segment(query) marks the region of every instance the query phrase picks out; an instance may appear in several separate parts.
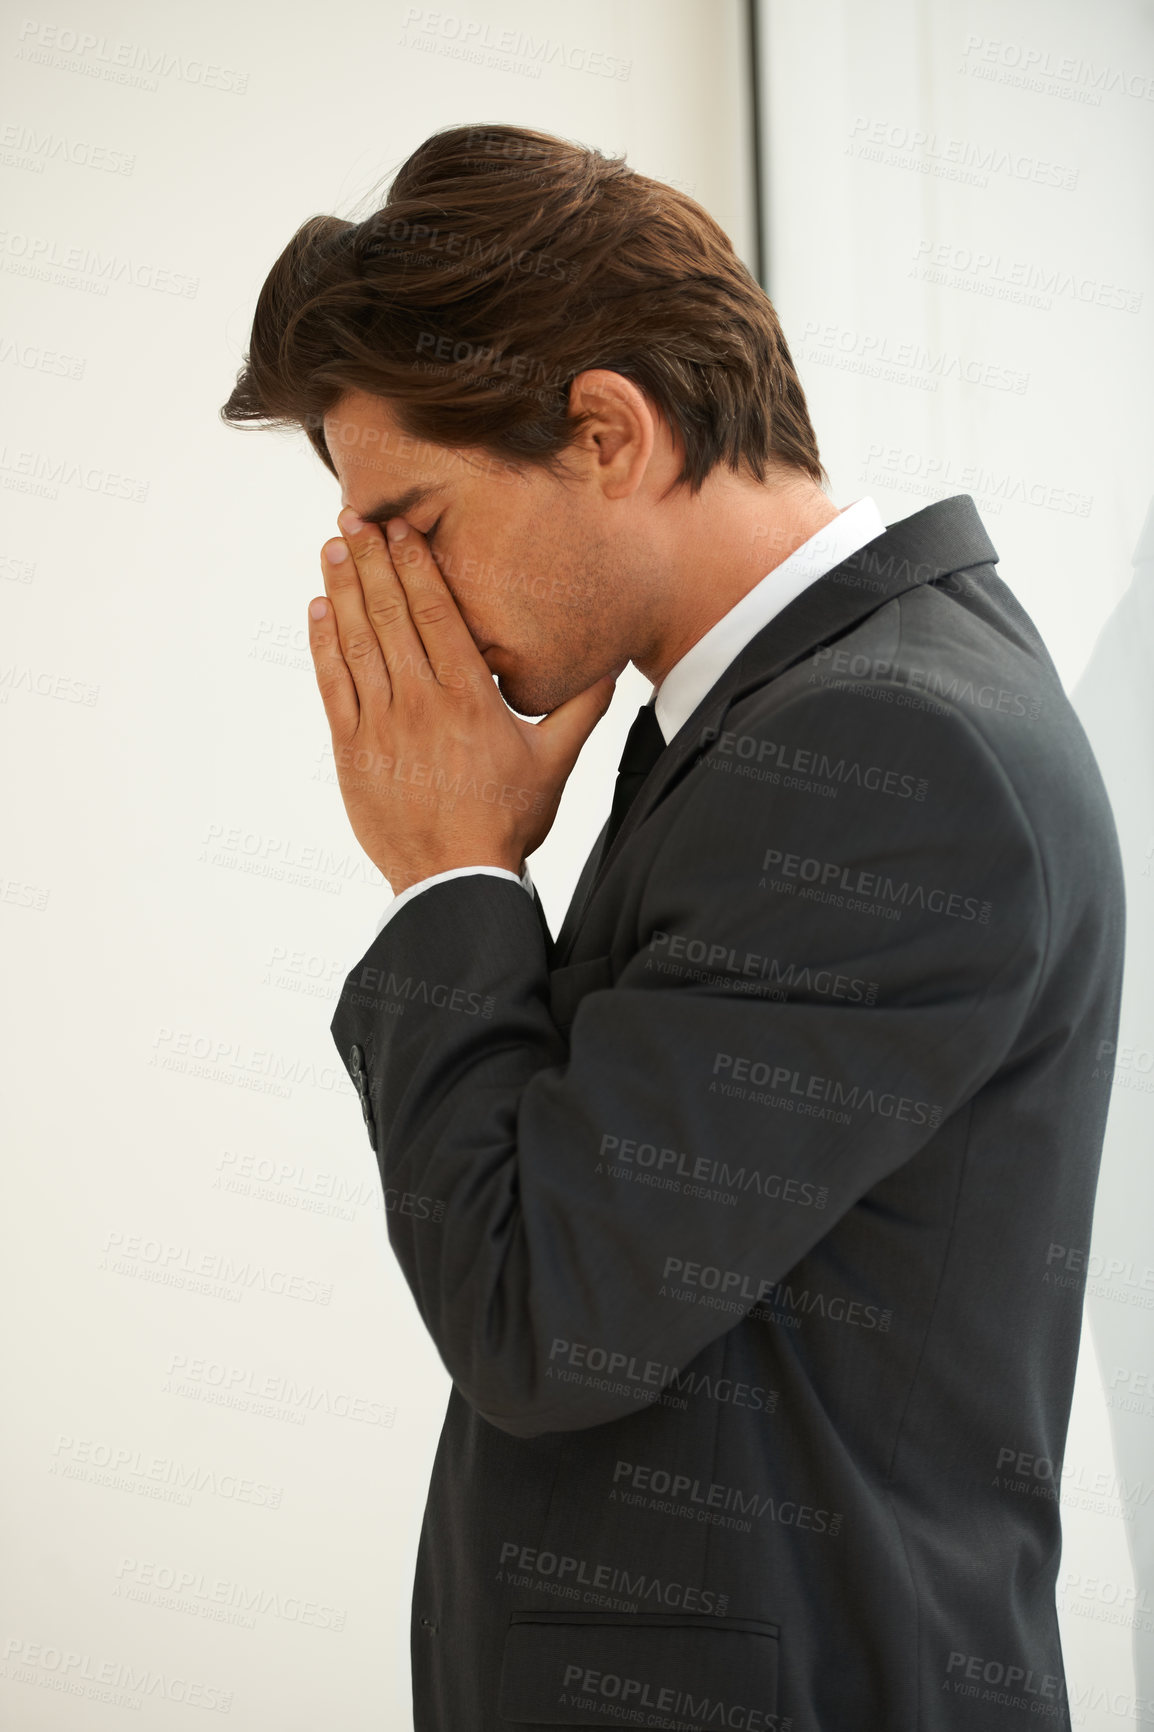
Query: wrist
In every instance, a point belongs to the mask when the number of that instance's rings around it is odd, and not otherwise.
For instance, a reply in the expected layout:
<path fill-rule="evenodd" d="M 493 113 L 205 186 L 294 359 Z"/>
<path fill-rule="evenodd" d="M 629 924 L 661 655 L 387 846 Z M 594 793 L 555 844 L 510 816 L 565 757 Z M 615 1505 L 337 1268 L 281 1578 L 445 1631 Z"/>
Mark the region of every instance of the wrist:
<path fill-rule="evenodd" d="M 524 873 L 524 859 L 514 863 L 508 856 L 500 858 L 490 856 L 483 858 L 475 856 L 466 860 L 457 858 L 410 872 L 389 881 L 394 895 L 400 895 L 406 890 L 442 873 L 454 870 L 468 871 L 483 867 L 494 867 L 509 871 L 519 879 Z"/>

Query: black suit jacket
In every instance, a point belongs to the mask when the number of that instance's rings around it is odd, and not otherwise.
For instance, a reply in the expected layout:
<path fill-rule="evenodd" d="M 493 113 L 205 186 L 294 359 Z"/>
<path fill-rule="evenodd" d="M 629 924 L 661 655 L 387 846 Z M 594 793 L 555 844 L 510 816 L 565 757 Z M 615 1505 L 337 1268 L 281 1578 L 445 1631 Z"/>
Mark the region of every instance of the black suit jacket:
<path fill-rule="evenodd" d="M 968 495 L 920 509 L 809 587 L 749 643 L 666 747 L 600 866 L 591 856 L 557 942 L 521 885 L 482 874 L 435 885 L 397 912 L 347 978 L 331 1030 L 359 1093 L 385 1186 L 389 1238 L 453 1383 L 428 1497 L 412 1608 L 416 1732 L 634 1725 L 797 1732 L 930 1732 L 1070 1724 L 1054 1597 L 1060 1545 L 1058 1491 L 1079 1339 L 1082 1287 L 1119 1004 L 1124 915 L 1117 835 L 1095 759 L 1035 627 L 993 568 L 997 557 Z"/>

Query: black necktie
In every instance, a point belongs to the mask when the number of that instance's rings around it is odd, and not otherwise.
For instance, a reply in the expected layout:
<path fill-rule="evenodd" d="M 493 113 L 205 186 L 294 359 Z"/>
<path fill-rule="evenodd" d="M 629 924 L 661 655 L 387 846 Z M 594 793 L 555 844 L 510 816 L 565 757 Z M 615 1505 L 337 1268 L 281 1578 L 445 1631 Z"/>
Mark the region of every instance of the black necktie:
<path fill-rule="evenodd" d="M 613 840 L 635 796 L 664 749 L 666 743 L 656 716 L 655 706 L 652 700 L 641 706 L 629 730 L 620 761 L 607 831 L 601 853 L 602 861 L 607 856 Z"/>

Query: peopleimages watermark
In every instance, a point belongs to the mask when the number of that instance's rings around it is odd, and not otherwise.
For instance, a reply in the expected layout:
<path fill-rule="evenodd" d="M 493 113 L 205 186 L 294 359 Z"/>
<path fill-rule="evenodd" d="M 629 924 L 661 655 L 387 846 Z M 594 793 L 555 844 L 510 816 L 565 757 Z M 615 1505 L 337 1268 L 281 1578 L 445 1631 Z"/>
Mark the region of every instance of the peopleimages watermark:
<path fill-rule="evenodd" d="M 966 41 L 959 69 L 962 73 L 1100 107 L 1103 92 L 1146 101 L 1154 100 L 1154 74 L 1124 69 L 1106 62 L 1096 63 L 1074 55 L 1057 55 L 1047 48 L 970 33 Z"/>
<path fill-rule="evenodd" d="M 716 760 L 732 758 L 745 765 L 756 766 L 760 774 L 769 774 L 772 780 L 800 792 L 814 791 L 836 797 L 841 786 L 850 786 L 920 803 L 925 799 L 929 786 L 928 779 L 840 755 L 834 756 L 822 748 L 775 740 L 752 734 L 706 727 L 700 732 L 701 747 L 714 746 L 708 761 L 711 767 L 731 767 Z"/>
<path fill-rule="evenodd" d="M 1090 1074 L 1093 1079 L 1110 1082 L 1114 1087 L 1131 1089 L 1143 1093 L 1154 1093 L 1154 1048 L 1137 1046 L 1131 1042 L 1116 1043 L 1110 1040 L 1102 1040 L 1098 1042 L 1097 1061 Z"/>
<path fill-rule="evenodd" d="M 752 1532 L 749 1516 L 808 1531 L 838 1536 L 844 1520 L 843 1514 L 788 1498 L 782 1498 L 717 1482 L 703 1482 L 697 1477 L 659 1467 L 618 1459 L 614 1467 L 611 1499 L 638 1504 L 646 1508 L 680 1514 L 692 1513 L 695 1519 L 712 1524 L 738 1527 L 740 1531 Z M 736 1520 L 723 1520 L 736 1512 Z"/>
<path fill-rule="evenodd" d="M 988 713 L 1037 720 L 1041 713 L 1041 703 L 1035 695 L 1016 691 L 986 682 L 977 683 L 956 671 L 947 674 L 942 670 L 865 654 L 827 645 L 817 650 L 811 660 L 812 670 L 809 682 L 841 691 L 854 689 L 851 682 L 857 681 L 866 696 L 866 682 L 894 687 L 926 697 L 943 700 L 936 713 L 947 714 L 946 704 L 965 704 Z M 958 589 L 961 585 L 942 583 L 942 589 Z M 836 680 L 830 679 L 828 675 L 849 676 Z"/>
<path fill-rule="evenodd" d="M 12 555 L 0 554 L 0 579 L 28 584 L 35 580 L 36 562 L 20 558 Z"/>
<path fill-rule="evenodd" d="M 598 1152 L 599 1163 L 627 1164 L 644 1172 L 650 1170 L 663 1179 L 692 1181 L 685 1193 L 698 1196 L 698 1186 L 718 1186 L 724 1191 L 747 1193 L 752 1191 L 769 1200 L 823 1209 L 828 1197 L 828 1187 L 743 1165 L 732 1167 L 726 1159 L 707 1156 L 692 1156 L 684 1151 L 605 1132 L 601 1137 Z"/>
<path fill-rule="evenodd" d="M 51 66 L 154 92 L 158 89 L 157 77 L 173 77 L 183 83 L 233 94 L 245 94 L 249 74 L 210 62 L 62 25 L 24 18 L 20 30 L 16 57 L 22 61 Z"/>
<path fill-rule="evenodd" d="M 999 145 L 980 145 L 968 139 L 940 136 L 937 131 L 899 122 L 881 121 L 859 116 L 853 122 L 844 154 L 983 187 L 989 184 L 989 174 L 1003 174 L 1013 179 L 1065 190 L 1076 190 L 1080 170 Z"/>
<path fill-rule="evenodd" d="M 207 1573 L 199 1568 L 125 1555 L 115 1571 L 113 1595 L 253 1629 L 256 1624 L 256 1614 L 336 1632 L 344 1631 L 348 1609 Z"/>
<path fill-rule="evenodd" d="M 1088 1247 L 1070 1247 L 1058 1242 L 1050 1242 L 1046 1254 L 1046 1276 L 1052 1275 L 1055 1263 L 1062 1273 L 1077 1277 L 1091 1277 L 1106 1284 L 1116 1281 L 1148 1296 L 1150 1304 L 1154 1306 L 1154 1263 L 1136 1264 L 1133 1259 L 1091 1251 Z"/>
<path fill-rule="evenodd" d="M 294 838 L 283 838 L 264 832 L 211 822 L 204 833 L 197 862 L 274 879 L 278 881 L 339 895 L 346 884 L 355 882 L 384 890 L 386 880 L 360 848 L 338 852 L 323 844 L 301 844 Z"/>
<path fill-rule="evenodd" d="M 340 446 L 344 468 L 378 470 L 377 448 L 396 457 L 416 459 L 424 468 L 446 471 L 446 480 L 458 475 L 474 479 L 484 476 L 487 485 L 495 482 L 525 487 L 530 484 L 526 475 L 510 460 L 470 449 L 438 446 L 420 436 L 341 416 L 336 408 L 324 415 L 306 410 L 300 417 L 301 428 L 322 437 L 331 455 L 335 446 Z"/>
<path fill-rule="evenodd" d="M 390 1208 L 439 1220 L 444 1214 L 444 1201 L 407 1192 L 386 1191 L 383 1196 L 378 1174 L 369 1179 L 309 1168 L 307 1164 L 225 1147 L 219 1156 L 211 1187 L 294 1210 L 348 1223 L 358 1220 L 366 1209 L 374 1214 Z"/>
<path fill-rule="evenodd" d="M 666 1581 L 642 1571 L 634 1573 L 625 1567 L 600 1563 L 511 1541 L 504 1541 L 501 1547 L 499 1576 L 509 1566 L 523 1572 L 532 1580 L 537 1577 L 572 1588 L 594 1589 L 622 1595 L 639 1606 L 645 1602 L 690 1613 L 723 1616 L 727 1609 L 729 1596 L 713 1590 L 675 1581 Z"/>
<path fill-rule="evenodd" d="M 155 1275 L 169 1284 L 182 1284 L 185 1279 L 219 1288 L 221 1297 L 228 1297 L 231 1289 L 239 1298 L 246 1292 L 258 1291 L 307 1303 L 330 1304 L 333 1291 L 332 1283 L 258 1261 L 238 1260 L 231 1253 L 197 1249 L 183 1244 L 141 1234 L 127 1234 L 115 1229 L 107 1231 L 102 1247 L 101 1267 L 117 1273 Z"/>
<path fill-rule="evenodd" d="M 806 1287 L 798 1291 L 786 1280 L 751 1277 L 748 1273 L 685 1259 L 678 1256 L 668 1256 L 662 1271 L 663 1284 L 660 1295 L 699 1303 L 706 1308 L 731 1310 L 764 1321 L 768 1320 L 797 1325 L 801 1315 L 819 1315 L 827 1320 L 885 1333 L 892 1327 L 893 1310 L 838 1294 L 829 1295 Z M 768 1310 L 781 1307 L 796 1314 L 792 1317 L 768 1317 Z"/>
<path fill-rule="evenodd" d="M 451 364 L 455 367 L 485 375 L 501 375 L 515 381 L 546 383 L 553 389 L 569 383 L 572 375 L 554 366 L 550 375 L 545 358 L 503 349 L 491 343 L 483 343 L 422 330 L 416 344 L 418 357 Z M 568 262 L 525 250 L 514 259 L 511 254 L 507 262 L 526 274 L 555 276 L 567 281 L 572 273 Z M 525 261 L 536 261 L 531 270 L 527 269 Z"/>
<path fill-rule="evenodd" d="M 938 886 L 927 886 L 911 880 L 896 881 L 887 875 L 859 868 L 855 871 L 843 863 L 802 856 L 771 848 L 763 853 L 761 887 L 765 887 L 770 874 L 788 881 L 780 887 L 792 889 L 791 880 L 798 880 L 813 891 L 829 892 L 831 887 L 853 898 L 876 898 L 881 911 L 892 919 L 899 919 L 905 908 L 916 908 L 962 920 L 989 924 L 992 903 Z"/>
<path fill-rule="evenodd" d="M 724 1727 L 733 1732 L 788 1732 L 792 1719 L 781 1719 L 776 1712 L 705 1694 L 699 1696 L 677 1686 L 596 1669 L 580 1663 L 566 1663 L 558 1706 L 567 1709 L 578 1709 L 600 1718 L 609 1717 L 647 1726 Z"/>
<path fill-rule="evenodd" d="M 60 701 L 92 707 L 97 703 L 101 687 L 83 680 L 49 670 L 35 670 L 27 665 L 8 664 L 0 663 L 0 701 L 6 701 L 12 692 L 22 691 Z"/>
<path fill-rule="evenodd" d="M 411 41 L 402 33 L 400 45 L 432 48 L 466 60 L 489 65 L 499 70 L 524 71 L 537 78 L 544 67 L 558 64 L 565 69 L 622 81 L 629 80 L 632 62 L 621 57 L 544 36 L 539 39 L 512 26 L 503 28 L 494 36 L 489 22 L 467 18 L 452 12 L 409 5 L 401 29 L 413 36 Z M 420 42 L 420 34 L 433 39 L 427 44 Z"/>
<path fill-rule="evenodd" d="M 1077 1568 L 1067 1568 L 1062 1573 L 1062 1578 L 1058 1585 L 1058 1601 L 1062 1609 L 1100 1621 L 1136 1627 L 1146 1633 L 1154 1633 L 1154 1610 L 1146 1586 L 1118 1582 L 1096 1575 L 1085 1575 Z"/>
<path fill-rule="evenodd" d="M 1031 374 L 1004 365 L 963 356 L 959 351 L 927 347 L 915 339 L 895 339 L 886 334 L 810 319 L 802 328 L 800 343 L 793 351 L 798 359 L 933 392 L 944 380 L 1023 395 L 1027 392 Z"/>
<path fill-rule="evenodd" d="M 247 1401 L 299 1414 L 301 1420 L 316 1413 L 353 1422 L 391 1428 L 395 1422 L 396 1408 L 390 1404 L 344 1390 L 332 1390 L 327 1385 L 299 1384 L 290 1377 L 272 1373 L 261 1373 L 254 1368 L 175 1352 L 169 1358 L 166 1383 L 162 1386 L 166 1393 L 187 1393 L 187 1386 L 222 1395 L 222 1405 L 242 1405 Z"/>
<path fill-rule="evenodd" d="M 635 1355 L 616 1349 L 555 1337 L 550 1348 L 546 1375 L 579 1382 L 581 1377 L 567 1378 L 564 1374 L 569 1371 L 605 1374 L 606 1378 L 620 1380 L 620 1389 L 642 1392 L 647 1388 L 666 1394 L 673 1392 L 695 1395 L 760 1412 L 772 1412 L 777 1405 L 777 1392 L 730 1378 L 717 1378 L 706 1372 L 694 1372 L 692 1367 L 680 1368 L 650 1359 L 641 1363 Z"/>
<path fill-rule="evenodd" d="M 458 799 L 472 798 L 487 804 L 524 812 L 541 812 L 545 806 L 545 797 L 541 790 L 499 783 L 492 777 L 479 782 L 475 776 L 466 777 L 459 771 L 451 778 L 434 762 L 357 749 L 346 743 L 335 755 L 335 762 L 366 777 L 366 786 L 379 786 L 381 793 L 392 793 L 388 783 L 395 782 L 404 787 L 427 791 L 430 797 L 445 795 L 454 806 Z"/>
<path fill-rule="evenodd" d="M 462 266 L 474 275 L 487 275 L 498 269 L 565 282 L 575 282 L 580 268 L 577 262 L 533 248 L 516 248 L 497 239 L 485 239 L 461 230 L 439 228 L 398 216 L 374 229 L 374 238 L 378 244 L 386 239 L 405 249 L 399 256 L 392 254 L 392 261 L 461 272 Z M 501 359 L 491 345 L 478 344 L 429 331 L 420 332 L 416 350 L 419 358 L 458 365 L 499 366 Z M 520 374 L 530 367 L 529 357 L 516 357 Z"/>
<path fill-rule="evenodd" d="M 1059 1501 L 1062 1461 L 1009 1445 L 999 1447 L 994 1476 L 990 1483 L 992 1489 L 1013 1492 L 1055 1502 Z"/>
<path fill-rule="evenodd" d="M 196 298 L 200 280 L 141 259 L 101 253 L 89 247 L 78 245 L 61 248 L 56 239 L 10 229 L 0 229 L 0 269 L 45 280 L 54 272 L 62 274 L 54 280 L 71 277 L 75 280 L 65 286 L 81 287 L 100 295 L 107 294 L 109 284 L 127 281 L 132 286 L 191 299 Z"/>
<path fill-rule="evenodd" d="M 367 1008 L 379 1008 L 391 1015 L 402 1015 L 407 1004 L 422 1004 L 488 1020 L 492 1015 L 496 1000 L 493 995 L 483 995 L 451 981 L 440 981 L 409 975 L 398 976 L 392 969 L 365 963 L 355 974 L 349 976 L 350 1003 Z"/>
<path fill-rule="evenodd" d="M 51 453 L 25 450 L 15 451 L 0 445 L 0 484 L 18 491 L 56 500 L 62 486 L 75 487 L 83 491 L 136 503 L 147 503 L 150 482 L 107 469 L 102 466 Z"/>
<path fill-rule="evenodd" d="M 1154 1419 L 1154 1371 L 1115 1364 L 1111 1367 L 1109 1378 L 1104 1380 L 1107 1390 L 1107 1406 L 1118 1410 Z"/>
<path fill-rule="evenodd" d="M 1144 292 L 1081 273 L 1075 269 L 1007 258 L 999 253 L 943 241 L 921 239 L 915 249 L 910 275 L 940 286 L 955 287 L 1040 310 L 1051 310 L 1055 298 L 1064 296 L 1084 304 L 1136 314 L 1141 308 Z"/>
<path fill-rule="evenodd" d="M 738 1090 L 738 1098 L 762 1099 L 767 1104 L 776 1104 L 778 1091 L 785 1090 L 787 1096 L 911 1123 L 935 1127 L 942 1121 L 941 1105 L 852 1082 L 815 1073 L 807 1075 L 787 1064 L 776 1064 L 719 1050 L 713 1055 L 712 1074 L 733 1083 L 748 1082 L 756 1088 L 769 1089 L 768 1095 L 751 1096 Z M 727 1095 L 731 1090 L 721 1085 L 720 1092 Z M 711 1093 L 718 1086 L 711 1083 Z"/>
<path fill-rule="evenodd" d="M 14 904 L 42 912 L 46 910 L 51 891 L 47 888 L 35 886 L 24 881 L 11 878 L 0 873 L 0 903 Z"/>
<path fill-rule="evenodd" d="M 0 335 L 0 362 L 8 363 L 29 371 L 35 371 L 76 381 L 82 380 L 87 363 L 86 359 L 74 356 L 4 335 Z"/>
<path fill-rule="evenodd" d="M 157 1500 L 189 1505 L 192 1493 L 205 1491 L 222 1499 L 273 1509 L 280 1509 L 285 1489 L 244 1476 L 185 1462 L 178 1458 L 152 1455 L 133 1447 L 59 1433 L 53 1447 L 49 1473 L 127 1491 Z"/>
<path fill-rule="evenodd" d="M 859 478 L 865 482 L 923 496 L 947 497 L 961 491 L 973 494 L 986 516 L 999 514 L 1006 504 L 1017 504 L 1088 518 L 1092 513 L 1094 498 L 1039 476 L 993 469 L 980 462 L 955 464 L 954 458 L 871 440 L 864 451 Z"/>
<path fill-rule="evenodd" d="M 1154 1499 L 1154 1482 L 1128 1479 L 1110 1470 L 1046 1456 L 1011 1444 L 999 1448 L 991 1489 L 1040 1498 L 1126 1522 L 1133 1522 L 1136 1511 L 1145 1510 Z"/>
<path fill-rule="evenodd" d="M 152 1067 L 289 1099 L 297 1084 L 343 1093 L 353 1093 L 346 1069 L 339 1061 L 318 1066 L 312 1059 L 288 1058 L 270 1049 L 250 1049 L 244 1042 L 162 1025 L 153 1043 L 154 1050 L 147 1063 Z"/>
<path fill-rule="evenodd" d="M 1004 1707 L 1027 1708 L 1035 1714 L 1057 1716 L 1064 1712 L 1065 1684 L 1061 1675 L 1040 1671 L 1026 1663 L 952 1651 L 947 1661 L 943 1687 L 956 1694 L 986 1701 Z"/>
<path fill-rule="evenodd" d="M 873 1005 L 877 999 L 880 983 L 833 970 L 748 951 L 739 954 L 731 944 L 656 928 L 649 938 L 647 968 L 655 966 L 662 972 L 704 979 L 745 992 L 755 992 L 766 982 L 771 994 L 784 999 L 788 993 L 811 994 L 846 1002 Z"/>
<path fill-rule="evenodd" d="M 24 123 L 11 122 L 0 127 L 0 161 L 4 166 L 29 169 L 33 172 L 42 172 L 47 161 L 57 160 L 103 172 L 132 175 L 136 160 L 134 155 L 83 139 L 47 131 L 41 132 Z"/>
<path fill-rule="evenodd" d="M 231 1713 L 234 1692 L 154 1666 L 95 1656 L 70 1647 L 62 1647 L 15 1635 L 6 1641 L 0 1673 L 10 1680 L 51 1688 L 72 1696 L 86 1697 L 111 1705 L 140 1710 L 145 1699 L 158 1700 L 221 1713 Z"/>

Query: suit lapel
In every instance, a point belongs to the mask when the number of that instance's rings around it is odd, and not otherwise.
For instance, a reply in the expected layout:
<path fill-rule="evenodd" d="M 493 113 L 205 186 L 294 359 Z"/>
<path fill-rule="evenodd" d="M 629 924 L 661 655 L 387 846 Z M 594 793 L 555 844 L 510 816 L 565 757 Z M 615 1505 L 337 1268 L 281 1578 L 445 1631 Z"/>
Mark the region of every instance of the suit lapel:
<path fill-rule="evenodd" d="M 575 934 L 575 930 L 585 909 L 603 847 L 608 824 L 607 817 L 588 855 L 572 894 L 568 908 L 554 946 L 555 962 L 564 962 Z"/>
<path fill-rule="evenodd" d="M 905 591 L 974 565 L 996 563 L 998 557 L 969 495 L 961 494 L 936 502 L 893 525 L 803 591 L 750 640 L 671 739 L 630 806 L 607 854 L 601 858 L 605 826 L 584 865 L 555 945 L 555 966 L 564 965 L 593 894 L 634 831 L 697 761 L 719 734 L 726 711 L 741 697 L 776 678 L 814 649 L 840 636 L 868 614 Z"/>

